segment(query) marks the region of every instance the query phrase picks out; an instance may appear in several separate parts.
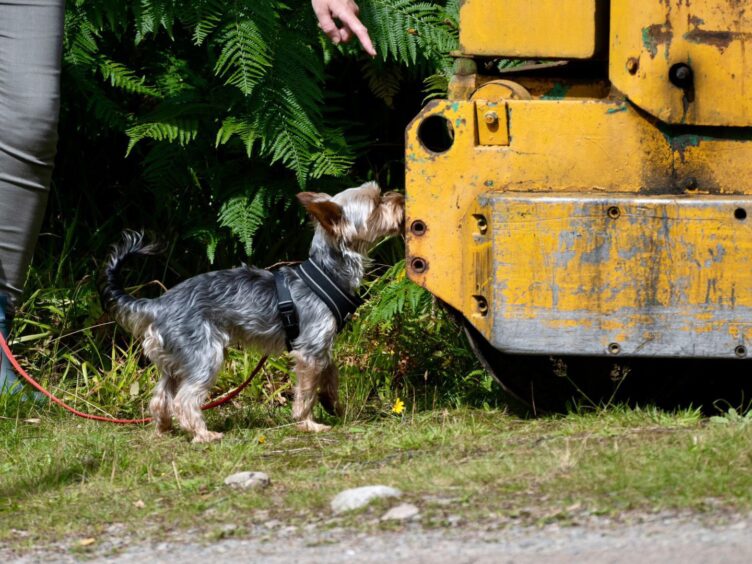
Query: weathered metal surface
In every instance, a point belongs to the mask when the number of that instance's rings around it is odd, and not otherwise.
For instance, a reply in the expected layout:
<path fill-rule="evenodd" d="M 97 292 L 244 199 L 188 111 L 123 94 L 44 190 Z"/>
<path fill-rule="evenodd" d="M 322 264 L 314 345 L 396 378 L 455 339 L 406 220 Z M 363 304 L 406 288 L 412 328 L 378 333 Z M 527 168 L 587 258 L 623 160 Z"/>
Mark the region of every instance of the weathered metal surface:
<path fill-rule="evenodd" d="M 598 31 L 605 35 L 607 22 L 603 21 L 603 7 L 607 2 L 600 0 L 540 0 L 533 2 L 526 0 L 464 0 L 460 9 L 460 44 L 462 53 L 472 55 L 499 55 L 509 57 L 550 57 L 580 59 L 588 59 L 596 54 L 600 45 Z"/>
<path fill-rule="evenodd" d="M 501 343 L 502 336 L 515 331 L 525 334 L 544 319 L 551 325 L 550 342 L 534 341 L 527 352 L 571 353 L 569 342 L 554 330 L 559 310 L 534 309 L 529 319 L 499 319 L 501 303 L 512 298 L 504 292 L 506 281 L 498 271 L 497 215 L 479 205 L 481 195 L 524 193 L 591 194 L 633 196 L 636 203 L 647 194 L 730 195 L 752 194 L 752 135 L 745 129 L 704 128 L 701 134 L 686 128 L 661 125 L 623 100 L 567 98 L 506 101 L 509 145 L 483 146 L 479 141 L 477 106 L 480 101 L 431 102 L 408 127 L 406 152 L 407 224 L 420 219 L 426 228 L 420 237 L 408 232 L 408 266 L 417 258 L 421 273 L 409 266 L 409 277 L 463 313 L 487 339 Z M 638 349 L 640 317 L 623 317 L 623 327 L 601 325 L 600 330 L 608 329 L 588 351 L 604 354 L 603 340 L 623 339 L 619 354 L 711 355 L 728 356 L 729 332 L 708 350 L 687 347 L 699 333 L 689 325 L 672 324 L 674 312 L 667 310 L 655 314 L 655 323 L 662 328 L 661 338 Z M 451 126 L 454 141 L 448 151 L 437 153 L 427 150 L 417 135 L 420 123 L 429 116 L 442 116 Z M 734 308 L 717 312 L 738 328 L 752 304 L 752 297 L 736 288 Z M 532 221 L 537 231 L 526 234 L 534 239 L 563 231 L 561 219 L 546 221 L 546 205 Z M 678 260 L 658 262 L 667 272 L 665 278 L 675 280 L 689 268 L 700 268 L 677 250 L 673 256 Z M 691 230 L 704 233 L 704 221 L 687 221 L 685 234 L 673 223 L 677 243 L 692 240 Z M 736 256 L 747 243 L 726 237 L 726 256 Z M 598 226 L 582 221 L 571 229 L 586 238 Z M 583 302 L 580 316 L 601 315 L 594 302 Z M 588 291 L 597 295 L 600 279 L 592 274 Z M 725 268 L 739 270 L 743 267 L 724 260 Z M 615 314 L 607 319 L 616 324 L 621 317 Z M 745 223 L 739 234 L 749 234 Z M 567 334 L 562 317 L 560 331 Z M 670 342 L 683 344 L 664 348 Z M 485 234 L 479 227 L 485 220 Z M 739 329 L 744 341 L 748 334 Z"/>
<path fill-rule="evenodd" d="M 635 103 L 659 119 L 668 123 L 719 126 L 752 126 L 752 98 L 749 93 L 752 70 L 752 58 L 746 55 L 752 48 L 752 13 L 747 2 L 724 0 L 695 0 L 684 2 L 645 0 L 612 2 L 609 76 L 614 85 Z M 691 80 L 679 86 L 670 76 L 674 65 L 687 65 L 691 70 Z"/>
<path fill-rule="evenodd" d="M 480 145 L 508 145 L 509 141 L 507 105 L 505 101 L 478 101 L 476 104 L 476 114 L 478 134 L 478 141 Z"/>
<path fill-rule="evenodd" d="M 572 194 L 491 193 L 481 195 L 471 213 L 489 218 L 492 265 L 485 287 L 493 290 L 493 326 L 490 343 L 502 351 L 521 352 L 643 356 L 745 357 L 752 335 L 752 197 L 707 196 L 685 197 Z"/>

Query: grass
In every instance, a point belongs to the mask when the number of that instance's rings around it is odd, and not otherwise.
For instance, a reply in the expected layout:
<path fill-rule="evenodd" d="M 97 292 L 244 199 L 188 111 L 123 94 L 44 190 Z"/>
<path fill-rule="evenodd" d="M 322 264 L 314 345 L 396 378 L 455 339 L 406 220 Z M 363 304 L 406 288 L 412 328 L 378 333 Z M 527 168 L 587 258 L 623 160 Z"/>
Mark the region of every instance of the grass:
<path fill-rule="evenodd" d="M 740 415 L 708 421 L 693 411 L 669 412 L 618 408 L 532 420 L 519 419 L 496 409 L 448 409 L 413 411 L 409 402 L 405 414 L 344 422 L 325 435 L 301 434 L 289 425 L 288 410 L 243 405 L 220 409 L 209 416 L 210 427 L 227 431 L 226 439 L 215 445 L 192 445 L 182 434 L 156 439 L 151 428 L 123 427 L 87 422 L 48 410 L 0 420 L 0 542 L 20 550 L 66 539 L 97 538 L 116 522 L 138 538 L 159 538 L 186 527 L 214 539 L 228 522 L 239 526 L 239 532 L 259 520 L 274 518 L 290 524 L 328 523 L 332 516 L 327 504 L 337 492 L 349 487 L 378 483 L 402 488 L 406 499 L 420 506 L 423 526 L 444 526 L 450 514 L 469 521 L 483 521 L 489 514 L 527 524 L 575 519 L 584 513 L 618 515 L 626 511 L 652 511 L 664 509 L 741 510 L 752 508 L 752 426 Z M 268 472 L 273 486 L 263 491 L 236 492 L 223 484 L 225 476 L 244 469 Z M 345 525 L 372 527 L 384 505 L 343 519 Z"/>
<path fill-rule="evenodd" d="M 49 405 L 33 407 L 14 396 L 0 396 L 0 545 L 16 550 L 104 538 L 112 525 L 135 540 L 164 538 L 191 529 L 191 536 L 211 540 L 227 534 L 228 523 L 239 536 L 259 522 L 275 518 L 287 524 L 381 528 L 378 518 L 387 506 L 383 503 L 346 517 L 333 517 L 328 505 L 335 494 L 348 487 L 380 483 L 402 488 L 405 499 L 419 505 L 423 527 L 444 527 L 460 518 L 470 523 L 497 521 L 531 524 L 574 521 L 585 515 L 678 509 L 735 511 L 752 508 L 752 415 L 733 412 L 706 420 L 695 410 L 670 412 L 613 406 L 530 420 L 508 414 L 498 390 L 470 353 L 459 329 L 426 292 L 408 283 L 399 264 L 368 286 L 372 298 L 338 340 L 336 355 L 342 369 L 341 389 L 348 411 L 329 434 L 303 435 L 290 426 L 290 367 L 284 357 L 271 359 L 263 373 L 235 402 L 207 414 L 210 428 L 227 432 L 220 444 L 192 445 L 182 434 L 156 439 L 150 427 L 121 427 L 74 418 Z M 74 261 L 61 261 L 57 272 L 49 258 L 32 271 L 34 291 L 21 307 L 16 318 L 12 345 L 25 366 L 65 400 L 86 412 L 138 417 L 145 411 L 156 374 L 142 356 L 140 347 L 101 315 L 92 277 L 74 274 L 96 270 Z M 218 393 L 240 383 L 259 358 L 251 352 L 232 352 L 215 388 Z M 268 472 L 273 484 L 263 491 L 234 491 L 222 484 L 225 476 L 244 469 Z M 397 397 L 407 405 L 401 416 L 390 411 Z M 158 284 L 146 285 L 132 292 L 159 292 Z M 68 257 L 67 239 L 53 256 Z M 155 278 L 136 273 L 137 281 Z"/>

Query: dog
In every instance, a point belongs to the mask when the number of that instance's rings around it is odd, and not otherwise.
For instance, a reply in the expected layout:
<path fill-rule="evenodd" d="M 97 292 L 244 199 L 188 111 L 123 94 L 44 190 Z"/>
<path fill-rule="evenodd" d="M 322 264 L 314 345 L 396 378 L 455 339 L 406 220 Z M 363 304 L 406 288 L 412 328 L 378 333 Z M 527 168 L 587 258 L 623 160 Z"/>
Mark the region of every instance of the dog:
<path fill-rule="evenodd" d="M 153 254 L 156 248 L 145 244 L 143 234 L 127 231 L 119 244 L 114 245 L 102 272 L 101 296 L 103 305 L 123 328 L 142 339 L 144 352 L 162 373 L 149 405 L 159 435 L 171 431 L 173 415 L 197 443 L 220 440 L 223 433 L 208 431 L 200 409 L 224 360 L 226 348 L 231 345 L 252 346 L 267 354 L 279 354 L 288 346 L 295 363 L 296 383 L 292 413 L 301 430 L 311 432 L 327 431 L 330 427 L 314 421 L 312 412 L 317 399 L 341 414 L 338 396 L 338 370 L 332 359 L 333 341 L 344 320 L 315 290 L 318 283 L 310 281 L 302 268 L 283 266 L 275 272 L 248 266 L 204 273 L 183 281 L 156 299 L 137 298 L 126 293 L 119 276 L 123 262 L 130 256 Z M 309 253 L 310 270 L 320 271 L 335 285 L 334 292 L 355 297 L 368 263 L 367 252 L 378 240 L 402 233 L 404 225 L 404 196 L 395 192 L 382 193 L 375 181 L 331 195 L 303 191 L 296 196 L 313 220 L 315 230 Z M 279 303 L 277 282 L 285 284 L 296 310 L 299 334 L 291 341 Z"/>

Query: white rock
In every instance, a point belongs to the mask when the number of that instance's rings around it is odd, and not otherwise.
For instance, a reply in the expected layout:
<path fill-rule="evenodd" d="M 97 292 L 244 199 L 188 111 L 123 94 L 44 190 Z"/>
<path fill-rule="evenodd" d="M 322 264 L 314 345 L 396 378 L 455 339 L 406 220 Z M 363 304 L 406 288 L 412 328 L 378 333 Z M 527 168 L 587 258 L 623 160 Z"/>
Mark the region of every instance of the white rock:
<path fill-rule="evenodd" d="M 262 472 L 252 472 L 246 471 L 233 474 L 224 479 L 224 483 L 227 485 L 243 489 L 258 488 L 263 488 L 268 486 L 270 482 L 268 475 Z"/>
<path fill-rule="evenodd" d="M 375 499 L 401 496 L 401 491 L 394 488 L 382 485 L 376 485 L 372 486 L 367 486 L 345 490 L 336 495 L 330 504 L 333 511 L 337 513 L 354 510 L 365 506 Z"/>
<path fill-rule="evenodd" d="M 404 503 L 391 508 L 388 512 L 381 517 L 381 520 L 407 520 L 413 518 L 419 514 L 419 509 L 414 504 Z"/>

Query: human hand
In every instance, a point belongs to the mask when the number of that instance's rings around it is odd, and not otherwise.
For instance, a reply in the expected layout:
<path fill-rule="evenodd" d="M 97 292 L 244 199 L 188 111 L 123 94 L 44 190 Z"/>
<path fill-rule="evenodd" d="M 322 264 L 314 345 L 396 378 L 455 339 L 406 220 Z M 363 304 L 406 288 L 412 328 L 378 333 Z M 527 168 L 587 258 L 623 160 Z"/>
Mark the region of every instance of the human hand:
<path fill-rule="evenodd" d="M 320 28 L 331 40 L 334 44 L 345 43 L 351 40 L 353 35 L 357 37 L 365 51 L 372 57 L 377 55 L 367 30 L 358 17 L 359 9 L 354 0 L 312 0 L 312 6 L 318 20 Z M 336 18 L 342 24 L 339 28 L 334 20 Z"/>

